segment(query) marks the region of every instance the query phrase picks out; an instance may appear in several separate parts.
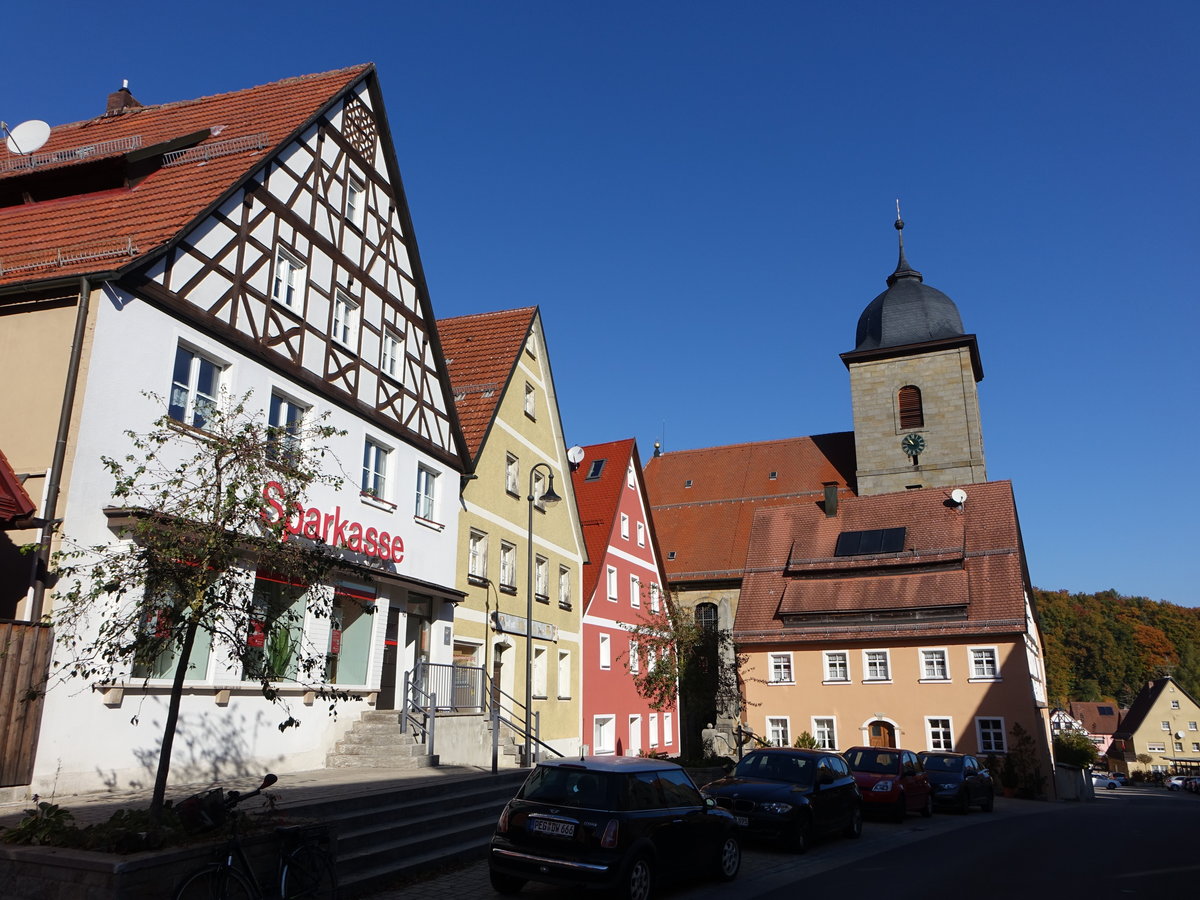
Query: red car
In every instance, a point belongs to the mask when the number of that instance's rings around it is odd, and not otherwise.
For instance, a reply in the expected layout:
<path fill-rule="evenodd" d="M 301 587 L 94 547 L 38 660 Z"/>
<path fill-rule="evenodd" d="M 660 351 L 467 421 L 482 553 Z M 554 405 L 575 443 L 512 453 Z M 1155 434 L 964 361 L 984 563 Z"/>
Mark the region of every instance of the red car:
<path fill-rule="evenodd" d="M 853 747 L 843 752 L 861 792 L 865 811 L 875 810 L 884 811 L 897 821 L 902 821 L 911 810 L 929 818 L 933 809 L 932 786 L 916 753 L 902 749 L 882 747 Z"/>

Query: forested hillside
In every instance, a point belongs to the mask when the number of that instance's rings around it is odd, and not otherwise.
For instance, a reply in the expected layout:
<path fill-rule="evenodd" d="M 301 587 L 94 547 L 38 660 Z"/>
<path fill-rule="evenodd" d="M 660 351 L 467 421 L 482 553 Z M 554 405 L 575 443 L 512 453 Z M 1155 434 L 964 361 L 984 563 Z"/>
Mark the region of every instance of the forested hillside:
<path fill-rule="evenodd" d="M 1128 706 L 1145 681 L 1168 672 L 1194 697 L 1200 697 L 1200 610 L 1107 591 L 1094 594 L 1070 594 L 1064 591 L 1051 592 L 1034 589 L 1044 639 L 1051 704 L 1065 707 L 1068 700 L 1114 699 L 1122 706 Z"/>

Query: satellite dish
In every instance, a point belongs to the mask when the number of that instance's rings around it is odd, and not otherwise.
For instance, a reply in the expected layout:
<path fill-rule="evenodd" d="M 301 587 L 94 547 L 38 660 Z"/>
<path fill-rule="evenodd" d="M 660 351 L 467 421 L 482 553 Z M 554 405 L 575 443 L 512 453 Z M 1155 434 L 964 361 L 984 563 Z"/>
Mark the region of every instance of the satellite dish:
<path fill-rule="evenodd" d="M 11 153 L 23 155 L 31 154 L 42 147 L 50 137 L 51 129 L 47 122 L 39 120 L 29 120 L 19 124 L 13 128 L 3 127 L 7 134 L 6 144 Z"/>
<path fill-rule="evenodd" d="M 951 500 L 956 504 L 960 506 L 964 505 L 967 499 L 967 495 L 965 491 L 961 489 L 954 489 L 950 495 Z"/>
<path fill-rule="evenodd" d="M 1183 732 L 1178 730 L 1175 734 L 1175 738 L 1178 740 L 1182 740 L 1183 736 Z"/>
<path fill-rule="evenodd" d="M 585 454 L 583 449 L 580 445 L 575 445 L 568 449 L 567 454 L 568 461 L 573 465 L 577 465 L 583 461 Z"/>

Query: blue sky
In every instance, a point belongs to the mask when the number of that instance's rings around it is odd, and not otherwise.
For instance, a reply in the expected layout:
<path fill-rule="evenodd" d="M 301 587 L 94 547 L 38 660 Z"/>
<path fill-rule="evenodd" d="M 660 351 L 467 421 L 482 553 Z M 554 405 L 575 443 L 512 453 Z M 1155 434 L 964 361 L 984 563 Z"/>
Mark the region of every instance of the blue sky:
<path fill-rule="evenodd" d="M 967 331 L 977 333 L 986 377 L 980 387 L 989 477 L 1014 480 L 1034 585 L 1082 592 L 1108 588 L 1196 607 L 1197 324 L 1200 152 L 1195 46 L 1200 35 L 1200 5 L 1193 2 L 765 2 L 568 2 L 208 3 L 192 7 L 130 0 L 120 4 L 20 4 L 7 13 L 0 119 L 65 122 L 96 116 L 123 78 L 143 103 L 179 100 L 366 61 L 377 63 L 436 314 L 442 317 L 534 304 L 542 308 L 568 442 L 586 444 L 636 435 L 645 459 L 658 439 L 668 451 L 851 429 L 848 376 L 837 354 L 853 348 L 856 319 L 895 266 L 894 200 L 901 197 L 909 261 L 958 304 Z"/>

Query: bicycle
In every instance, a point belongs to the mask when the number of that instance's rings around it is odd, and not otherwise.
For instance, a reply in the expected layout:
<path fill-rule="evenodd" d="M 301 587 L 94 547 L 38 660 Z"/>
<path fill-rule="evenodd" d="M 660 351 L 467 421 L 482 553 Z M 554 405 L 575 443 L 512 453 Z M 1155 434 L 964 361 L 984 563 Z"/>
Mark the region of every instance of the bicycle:
<path fill-rule="evenodd" d="M 326 825 L 282 826 L 275 829 L 281 843 L 278 857 L 277 894 L 266 894 L 240 841 L 237 805 L 258 795 L 277 781 L 276 775 L 268 774 L 257 789 L 249 793 L 213 791 L 218 795 L 215 801 L 208 801 L 206 810 L 203 798 L 196 798 L 200 816 L 206 820 L 230 818 L 230 835 L 224 849 L 223 860 L 210 863 L 186 877 L 173 895 L 173 900 L 265 900 L 269 897 L 278 897 L 284 900 L 335 900 L 337 893 L 336 873 L 331 853 L 322 845 L 330 843 L 329 829 Z"/>

